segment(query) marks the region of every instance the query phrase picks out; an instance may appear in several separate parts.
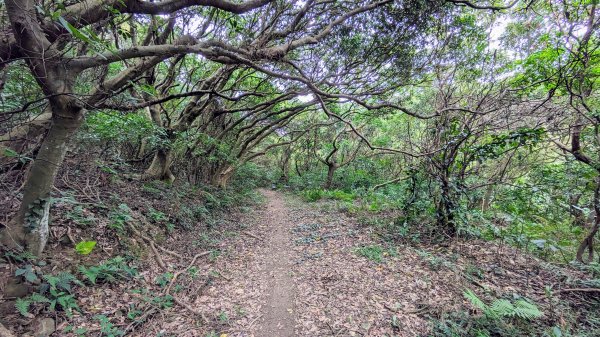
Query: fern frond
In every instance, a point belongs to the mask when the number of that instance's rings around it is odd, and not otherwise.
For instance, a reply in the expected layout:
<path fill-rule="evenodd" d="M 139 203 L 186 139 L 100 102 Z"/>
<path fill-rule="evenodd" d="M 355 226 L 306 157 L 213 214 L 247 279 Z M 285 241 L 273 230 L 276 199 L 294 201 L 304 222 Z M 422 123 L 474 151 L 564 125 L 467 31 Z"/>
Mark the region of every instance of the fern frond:
<path fill-rule="evenodd" d="M 539 310 L 539 308 L 534 304 L 524 300 L 517 300 L 514 305 L 514 315 L 522 319 L 530 320 L 542 317 L 543 316 L 543 312 Z"/>
<path fill-rule="evenodd" d="M 498 299 L 493 302 L 490 307 L 489 313 L 492 314 L 488 316 L 503 317 L 510 317 L 514 316 L 515 307 L 513 305 L 509 300 L 503 299 Z"/>
<path fill-rule="evenodd" d="M 32 302 L 37 303 L 50 303 L 51 301 L 51 300 L 44 296 L 38 293 L 33 293 L 29 296 L 29 300 Z"/>
<path fill-rule="evenodd" d="M 465 298 L 466 298 L 470 301 L 472 305 L 480 309 L 484 312 L 488 310 L 488 308 L 486 304 L 471 290 L 470 289 L 466 289 L 463 294 Z"/>
<path fill-rule="evenodd" d="M 57 285 L 58 288 L 61 288 L 66 291 L 71 292 L 72 286 L 72 284 L 81 285 L 79 286 L 83 285 L 81 281 L 78 280 L 76 276 L 71 273 L 67 272 L 60 272 L 57 276 L 58 280 Z"/>
<path fill-rule="evenodd" d="M 21 298 L 17 298 L 15 304 L 16 309 L 17 309 L 20 314 L 26 317 L 29 316 L 29 309 L 31 302 L 30 300 L 26 300 Z"/>

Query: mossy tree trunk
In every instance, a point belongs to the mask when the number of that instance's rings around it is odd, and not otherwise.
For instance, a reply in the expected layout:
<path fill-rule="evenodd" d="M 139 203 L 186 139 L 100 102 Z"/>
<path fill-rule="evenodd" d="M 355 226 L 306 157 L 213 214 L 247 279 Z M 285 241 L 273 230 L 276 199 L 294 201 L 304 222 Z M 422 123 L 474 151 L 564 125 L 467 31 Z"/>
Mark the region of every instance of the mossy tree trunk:
<path fill-rule="evenodd" d="M 83 111 L 80 107 L 74 106 L 66 100 L 60 105 L 53 104 L 52 109 L 53 114 L 51 126 L 27 175 L 23 191 L 23 197 L 19 210 L 9 223 L 2 236 L 2 243 L 10 248 L 25 249 L 35 254 L 42 253 L 48 239 L 49 227 L 51 198 L 50 194 L 52 190 L 55 178 L 66 153 L 69 139 L 73 136 L 83 121 Z"/>
<path fill-rule="evenodd" d="M 80 102 L 71 96 L 74 81 L 78 74 L 76 70 L 68 68 L 62 52 L 56 49 L 56 45 L 49 42 L 37 19 L 36 2 L 32 0 L 8 0 L 4 2 L 20 52 L 24 55 L 31 72 L 47 97 L 52 115 L 50 127 L 31 166 L 23 188 L 23 197 L 19 209 L 3 231 L 0 240 L 7 248 L 25 249 L 37 255 L 42 252 L 48 240 L 51 198 L 51 192 L 55 178 L 66 154 L 68 142 L 83 122 L 84 110 Z"/>
<path fill-rule="evenodd" d="M 588 261 L 591 262 L 594 256 L 594 239 L 596 234 L 600 228 L 600 173 L 596 179 L 596 184 L 594 192 L 594 196 L 593 200 L 594 206 L 594 211 L 595 215 L 593 224 L 590 230 L 587 235 L 584 239 L 579 246 L 576 254 L 576 258 L 579 262 L 583 262 L 583 256 L 586 250 L 588 250 Z"/>

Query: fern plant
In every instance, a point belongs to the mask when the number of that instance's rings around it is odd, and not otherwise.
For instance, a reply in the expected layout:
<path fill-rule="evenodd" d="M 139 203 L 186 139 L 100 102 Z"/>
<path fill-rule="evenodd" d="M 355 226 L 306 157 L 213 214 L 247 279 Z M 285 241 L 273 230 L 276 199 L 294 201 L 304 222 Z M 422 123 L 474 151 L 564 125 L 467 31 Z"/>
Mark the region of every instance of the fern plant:
<path fill-rule="evenodd" d="M 482 301 L 474 292 L 468 289 L 464 292 L 464 296 L 470 301 L 472 305 L 480 309 L 486 317 L 494 319 L 505 318 L 517 318 L 530 321 L 542 317 L 543 313 L 536 305 L 523 299 L 519 299 L 513 302 L 506 299 L 498 299 L 494 301 L 489 305 Z"/>
<path fill-rule="evenodd" d="M 103 263 L 98 265 L 88 267 L 82 266 L 78 269 L 88 281 L 93 284 L 104 282 L 110 283 L 120 279 L 127 279 L 137 275 L 137 270 L 134 268 L 128 265 L 123 257 L 117 256 L 117 257 L 110 259 Z"/>
<path fill-rule="evenodd" d="M 39 292 L 35 292 L 25 298 L 19 299 L 15 302 L 15 306 L 21 315 L 28 317 L 32 316 L 29 312 L 31 304 L 41 304 L 47 307 L 52 311 L 60 309 L 66 312 L 70 316 L 73 310 L 79 310 L 77 301 L 72 293 L 72 289 L 74 285 L 84 285 L 73 274 L 66 272 L 61 272 L 56 275 L 44 275 L 43 278 L 46 281 L 39 287 Z"/>
<path fill-rule="evenodd" d="M 15 306 L 18 312 L 22 315 L 26 317 L 30 317 L 32 315 L 29 313 L 29 309 L 32 302 L 29 299 L 17 298 L 15 304 Z"/>

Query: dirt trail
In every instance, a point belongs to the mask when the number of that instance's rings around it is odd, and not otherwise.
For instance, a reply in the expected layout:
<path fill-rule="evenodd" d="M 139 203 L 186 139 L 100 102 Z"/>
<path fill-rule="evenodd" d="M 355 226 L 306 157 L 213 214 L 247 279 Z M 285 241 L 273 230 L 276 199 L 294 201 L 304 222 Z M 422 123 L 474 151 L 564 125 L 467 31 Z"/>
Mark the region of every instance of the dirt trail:
<path fill-rule="evenodd" d="M 266 249 L 262 257 L 265 266 L 262 277 L 267 287 L 267 292 L 265 296 L 266 303 L 262 308 L 262 321 L 257 336 L 277 336 L 281 337 L 294 336 L 294 282 L 292 278 L 292 254 L 290 234 L 292 222 L 284 205 L 281 194 L 270 190 L 263 190 L 262 192 L 268 200 L 264 216 L 265 226 L 268 232 L 263 234 L 266 244 Z"/>
<path fill-rule="evenodd" d="M 221 228 L 231 225 L 218 243 L 221 254 L 204 268 L 207 278 L 189 287 L 195 291 L 189 293 L 194 308 L 202 312 L 207 322 L 200 327 L 192 318 L 181 316 L 169 323 L 186 330 L 175 335 L 185 337 L 210 336 L 244 337 L 339 336 L 400 336 L 412 337 L 433 335 L 431 317 L 443 317 L 444 313 L 465 311 L 463 291 L 483 285 L 501 293 L 513 293 L 515 288 L 530 298 L 544 296 L 538 292 L 544 286 L 538 285 L 523 289 L 524 280 L 512 272 L 497 273 L 488 266 L 508 265 L 514 270 L 530 270 L 531 266 L 524 257 L 509 248 L 489 249 L 489 245 L 455 242 L 448 247 L 430 247 L 423 245 L 393 245 L 381 239 L 381 229 L 376 226 L 367 226 L 351 215 L 341 212 L 336 204 L 325 202 L 309 204 L 294 196 L 271 190 L 261 190 L 267 203 L 225 220 Z M 465 275 L 468 270 L 477 270 L 480 276 L 474 285 Z M 158 319 L 151 331 L 158 332 L 168 324 Z M 139 336 L 156 335 L 147 333 Z"/>

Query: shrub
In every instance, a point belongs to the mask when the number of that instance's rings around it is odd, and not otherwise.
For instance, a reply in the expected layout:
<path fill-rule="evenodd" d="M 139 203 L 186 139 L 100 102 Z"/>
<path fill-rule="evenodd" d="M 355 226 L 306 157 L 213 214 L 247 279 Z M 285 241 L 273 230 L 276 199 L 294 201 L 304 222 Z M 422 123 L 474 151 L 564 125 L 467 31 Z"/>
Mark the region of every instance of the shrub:
<path fill-rule="evenodd" d="M 324 191 L 320 189 L 314 189 L 312 190 L 306 190 L 301 193 L 302 197 L 307 201 L 311 202 L 315 202 L 322 199 L 324 195 Z"/>

